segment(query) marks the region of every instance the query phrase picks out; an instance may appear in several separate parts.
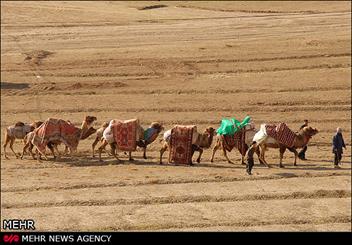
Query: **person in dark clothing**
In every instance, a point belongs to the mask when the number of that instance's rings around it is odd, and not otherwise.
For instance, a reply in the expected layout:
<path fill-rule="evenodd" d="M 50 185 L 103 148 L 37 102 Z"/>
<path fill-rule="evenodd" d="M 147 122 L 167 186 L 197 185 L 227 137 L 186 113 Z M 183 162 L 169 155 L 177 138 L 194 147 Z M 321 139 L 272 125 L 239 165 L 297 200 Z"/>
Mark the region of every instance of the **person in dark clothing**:
<path fill-rule="evenodd" d="M 342 148 L 346 148 L 342 134 L 342 130 L 341 128 L 337 128 L 337 131 L 333 138 L 333 152 L 335 156 L 334 159 L 334 167 L 336 168 L 340 168 L 339 166 L 339 162 L 340 164 L 342 158 L 343 150 Z"/>
<path fill-rule="evenodd" d="M 254 165 L 254 160 L 253 156 L 256 150 L 257 144 L 254 140 L 251 145 L 246 154 L 247 163 L 246 168 L 246 172 L 250 175 L 251 175 L 251 171 Z"/>
<path fill-rule="evenodd" d="M 307 145 L 305 145 L 299 153 L 298 156 L 301 160 L 307 160 L 305 156 L 305 154 L 307 150 Z M 308 120 L 304 120 L 304 124 L 300 127 L 300 130 L 307 126 L 308 126 Z"/>

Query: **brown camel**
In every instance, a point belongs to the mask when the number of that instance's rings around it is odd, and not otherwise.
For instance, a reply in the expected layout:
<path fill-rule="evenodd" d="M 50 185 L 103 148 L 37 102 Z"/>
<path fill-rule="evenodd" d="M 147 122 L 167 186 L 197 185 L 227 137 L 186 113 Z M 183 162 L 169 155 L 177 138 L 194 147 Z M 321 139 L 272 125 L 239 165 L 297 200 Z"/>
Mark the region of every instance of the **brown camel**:
<path fill-rule="evenodd" d="M 212 155 L 210 161 L 211 162 L 213 162 L 214 157 L 215 153 L 219 148 L 223 150 L 222 151 L 228 163 L 235 164 L 228 158 L 227 153 L 228 149 L 225 146 L 224 138 L 220 135 L 217 135 L 216 139 L 216 143 L 214 146 L 212 150 Z M 248 149 L 253 139 L 253 136 L 257 133 L 255 132 L 259 131 L 254 128 L 250 128 L 248 129 L 244 129 L 246 130 L 245 135 L 245 149 L 242 153 L 240 149 L 238 149 L 241 155 L 241 164 L 245 165 L 244 159 L 245 157 L 245 153 Z M 260 155 L 259 147 L 256 150 L 256 153 L 258 157 L 261 164 L 263 164 L 259 157 Z"/>
<path fill-rule="evenodd" d="M 20 157 L 20 154 L 16 154 L 13 148 L 13 145 L 16 139 L 24 139 L 27 134 L 31 132 L 36 128 L 40 126 L 43 122 L 40 121 L 29 124 L 21 122 L 17 122 L 16 124 L 10 126 L 5 129 L 5 137 L 4 135 L 5 142 L 3 146 L 4 150 L 4 155 L 6 159 L 9 159 L 6 153 L 6 148 L 9 142 L 10 144 L 10 148 L 16 157 L 16 158 Z"/>
<path fill-rule="evenodd" d="M 149 144 L 153 143 L 159 134 L 164 128 L 161 124 L 157 122 L 154 122 L 145 130 L 139 125 L 137 129 L 138 133 L 137 139 L 136 140 L 137 146 L 143 148 L 143 159 L 147 159 L 146 153 L 146 149 Z M 102 163 L 101 154 L 103 149 L 109 144 L 111 149 L 111 154 L 119 161 L 120 161 L 118 157 L 116 152 L 117 150 L 117 145 L 115 140 L 112 136 L 110 139 L 107 139 L 106 135 L 112 135 L 112 128 L 110 127 L 114 122 L 114 120 L 111 120 L 109 126 L 104 130 L 103 134 L 102 143 L 100 147 L 98 148 L 99 156 L 99 161 L 101 161 Z M 133 161 L 132 154 L 133 153 L 129 152 L 129 161 Z M 150 133 L 148 136 L 144 133 L 148 133 L 149 131 Z"/>
<path fill-rule="evenodd" d="M 210 147 L 212 143 L 214 135 L 216 134 L 215 129 L 211 127 L 207 127 L 204 132 L 200 134 L 200 133 L 195 132 L 193 135 L 192 144 L 192 157 L 195 151 L 199 151 L 199 155 L 197 159 L 197 163 L 200 163 L 201 158 L 203 151 L 203 149 L 206 149 Z M 165 151 L 167 151 L 170 147 L 170 141 L 171 129 L 164 133 L 164 142 L 161 149 L 160 150 L 160 164 L 162 164 L 162 157 Z M 193 165 L 193 163 L 190 164 Z M 169 161 L 170 163 L 170 158 Z"/>
<path fill-rule="evenodd" d="M 293 147 L 290 148 L 280 143 L 272 137 L 268 136 L 262 141 L 257 145 L 260 147 L 260 158 L 266 165 L 267 163 L 265 160 L 265 152 L 267 148 L 279 148 L 280 154 L 280 160 L 279 167 L 283 169 L 282 161 L 284 153 L 287 149 L 295 154 L 294 165 L 295 166 L 297 166 L 296 162 L 297 162 L 298 153 L 296 149 L 298 149 L 304 147 L 309 141 L 312 137 L 318 133 L 318 129 L 307 126 L 302 129 L 298 132 L 296 134 Z"/>
<path fill-rule="evenodd" d="M 77 128 L 77 133 L 72 137 L 76 137 L 77 142 L 81 140 L 83 140 L 87 138 L 91 135 L 97 131 L 92 126 L 93 122 L 97 120 L 97 118 L 95 117 L 90 116 L 86 116 L 84 121 L 82 123 L 81 128 Z M 60 153 L 58 150 L 57 146 L 62 143 L 66 144 L 65 145 L 65 154 L 68 148 L 69 150 L 70 148 L 70 155 L 72 155 L 73 151 L 76 151 L 76 149 L 71 149 L 69 145 L 68 146 L 64 139 L 60 138 L 54 138 L 56 139 L 51 139 L 48 141 L 46 146 L 49 148 L 55 159 L 58 157 L 55 155 L 54 148 L 57 152 L 59 157 L 60 157 Z M 33 158 L 34 159 L 35 159 L 34 155 L 32 151 L 32 150 L 34 146 L 32 142 L 33 139 L 35 135 L 35 132 L 33 131 L 26 136 L 25 141 L 25 145 L 22 152 L 21 159 L 23 158 L 24 152 L 28 149 Z M 36 148 L 36 152 L 37 156 L 36 157 L 38 161 L 40 160 L 40 156 L 43 154 L 46 160 L 48 159 L 45 153 L 41 152 Z M 72 124 L 69 120 L 67 123 Z"/>

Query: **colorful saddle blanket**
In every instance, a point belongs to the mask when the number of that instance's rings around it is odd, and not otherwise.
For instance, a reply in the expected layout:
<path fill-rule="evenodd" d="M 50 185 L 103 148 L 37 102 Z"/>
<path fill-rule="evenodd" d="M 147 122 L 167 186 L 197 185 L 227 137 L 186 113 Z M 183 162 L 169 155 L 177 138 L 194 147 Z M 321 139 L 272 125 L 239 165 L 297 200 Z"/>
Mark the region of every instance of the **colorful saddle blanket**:
<path fill-rule="evenodd" d="M 170 162 L 172 162 L 180 164 L 191 164 L 192 162 L 192 138 L 194 130 L 196 130 L 196 127 L 192 125 L 193 126 L 185 126 L 177 125 L 171 130 L 170 143 L 170 147 L 169 158 Z"/>
<path fill-rule="evenodd" d="M 80 137 L 80 129 L 74 126 L 73 124 L 61 119 L 48 118 L 41 126 L 34 130 L 34 136 L 32 140 L 33 145 L 35 145 L 41 152 L 45 152 L 46 145 L 50 141 L 58 140 L 66 143 L 71 149 L 76 149 L 78 145 Z"/>
<path fill-rule="evenodd" d="M 273 138 L 282 144 L 290 148 L 293 147 L 296 134 L 290 129 L 289 129 L 285 123 L 281 123 L 277 125 L 279 126 L 266 124 L 265 127 L 267 135 Z"/>
<path fill-rule="evenodd" d="M 132 120 L 120 121 L 116 121 L 112 126 L 113 135 L 116 143 L 117 143 L 117 148 L 122 151 L 135 151 L 137 146 L 136 139 L 137 141 L 137 128 L 139 124 L 139 120 L 137 119 L 130 119 Z"/>
<path fill-rule="evenodd" d="M 242 130 L 238 131 L 233 135 L 221 135 L 221 136 L 223 139 L 224 146 L 226 150 L 230 152 L 233 148 L 237 148 L 243 156 L 244 155 L 245 155 L 247 148 L 245 141 L 245 136 L 246 130 L 244 129 L 240 129 Z"/>

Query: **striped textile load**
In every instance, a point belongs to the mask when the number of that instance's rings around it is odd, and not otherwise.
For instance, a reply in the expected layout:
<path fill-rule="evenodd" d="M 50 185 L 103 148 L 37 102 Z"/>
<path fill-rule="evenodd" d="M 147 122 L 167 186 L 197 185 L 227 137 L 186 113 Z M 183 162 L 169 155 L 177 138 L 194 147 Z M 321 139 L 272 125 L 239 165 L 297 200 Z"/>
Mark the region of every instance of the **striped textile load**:
<path fill-rule="evenodd" d="M 231 151 L 234 147 L 238 149 L 241 153 L 243 155 L 245 154 L 247 147 L 245 141 L 245 132 L 246 132 L 245 128 L 244 128 L 239 131 L 238 131 L 233 135 L 221 135 L 221 136 L 223 139 L 224 146 L 227 151 L 231 152 Z"/>
<path fill-rule="evenodd" d="M 193 134 L 196 129 L 195 125 L 188 126 L 176 125 L 175 127 L 171 129 L 170 146 L 169 158 L 169 162 L 173 162 L 179 164 L 191 164 L 192 162 L 192 142 Z"/>
<path fill-rule="evenodd" d="M 296 135 L 293 131 L 289 129 L 285 123 L 281 123 L 277 125 L 279 126 L 265 124 L 265 127 L 267 135 L 273 138 L 279 142 L 280 143 L 290 148 L 293 147 Z"/>
<path fill-rule="evenodd" d="M 80 129 L 74 126 L 73 124 L 61 119 L 48 118 L 41 126 L 34 130 L 34 136 L 32 140 L 32 144 L 36 146 L 40 152 L 45 152 L 46 146 L 49 141 L 59 141 L 63 142 L 73 149 L 76 149 L 78 145 L 80 137 Z"/>
<path fill-rule="evenodd" d="M 111 125 L 113 133 L 113 136 L 117 144 L 117 148 L 122 151 L 135 151 L 137 146 L 136 142 L 137 136 L 137 128 L 139 125 L 139 120 L 137 119 L 132 119 L 130 120 L 121 121 L 119 120 L 115 120 L 115 123 Z"/>

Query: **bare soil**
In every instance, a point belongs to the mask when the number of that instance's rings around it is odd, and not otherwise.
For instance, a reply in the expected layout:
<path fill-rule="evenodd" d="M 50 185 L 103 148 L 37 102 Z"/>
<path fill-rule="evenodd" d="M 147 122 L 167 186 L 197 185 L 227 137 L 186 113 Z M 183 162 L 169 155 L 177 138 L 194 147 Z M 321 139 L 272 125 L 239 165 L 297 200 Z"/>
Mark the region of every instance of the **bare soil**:
<path fill-rule="evenodd" d="M 196 124 L 200 131 L 209 126 L 218 127 L 222 118 L 251 116 L 255 124 L 284 122 L 295 131 L 306 119 L 320 131 L 309 144 L 306 161 L 298 161 L 298 167 L 293 167 L 293 153 L 285 152 L 284 169 L 278 169 L 279 151 L 273 148 L 265 155 L 272 168 L 268 169 L 256 163 L 252 176 L 246 175 L 237 150 L 228 154 L 235 164 L 228 164 L 220 152 L 216 154 L 214 163 L 209 162 L 211 150 L 205 150 L 201 163 L 194 166 L 159 165 L 159 138 L 148 147 L 148 160 L 142 159 L 142 151 L 134 153 L 135 161 L 129 162 L 124 154 L 120 152 L 121 164 L 105 154 L 103 164 L 91 156 L 92 137 L 80 142 L 78 156 L 46 161 L 39 164 L 28 155 L 21 161 L 9 152 L 10 160 L 1 159 L 1 219 L 16 218 L 34 218 L 36 229 L 45 231 L 64 230 L 87 231 L 143 230 L 226 231 L 351 231 L 351 6 L 350 2 L 148 2 L 15 2 L 1 2 L 1 130 L 18 121 L 31 122 L 52 117 L 67 119 L 79 126 L 85 115 L 97 116 L 96 127 L 113 118 L 124 119 L 139 118 L 144 127 L 155 121 L 162 122 L 167 130 L 175 124 Z M 342 127 L 347 149 L 343 154 L 342 169 L 333 169 L 331 143 L 336 127 Z M 17 153 L 22 150 L 22 142 L 18 140 L 14 146 Z"/>

